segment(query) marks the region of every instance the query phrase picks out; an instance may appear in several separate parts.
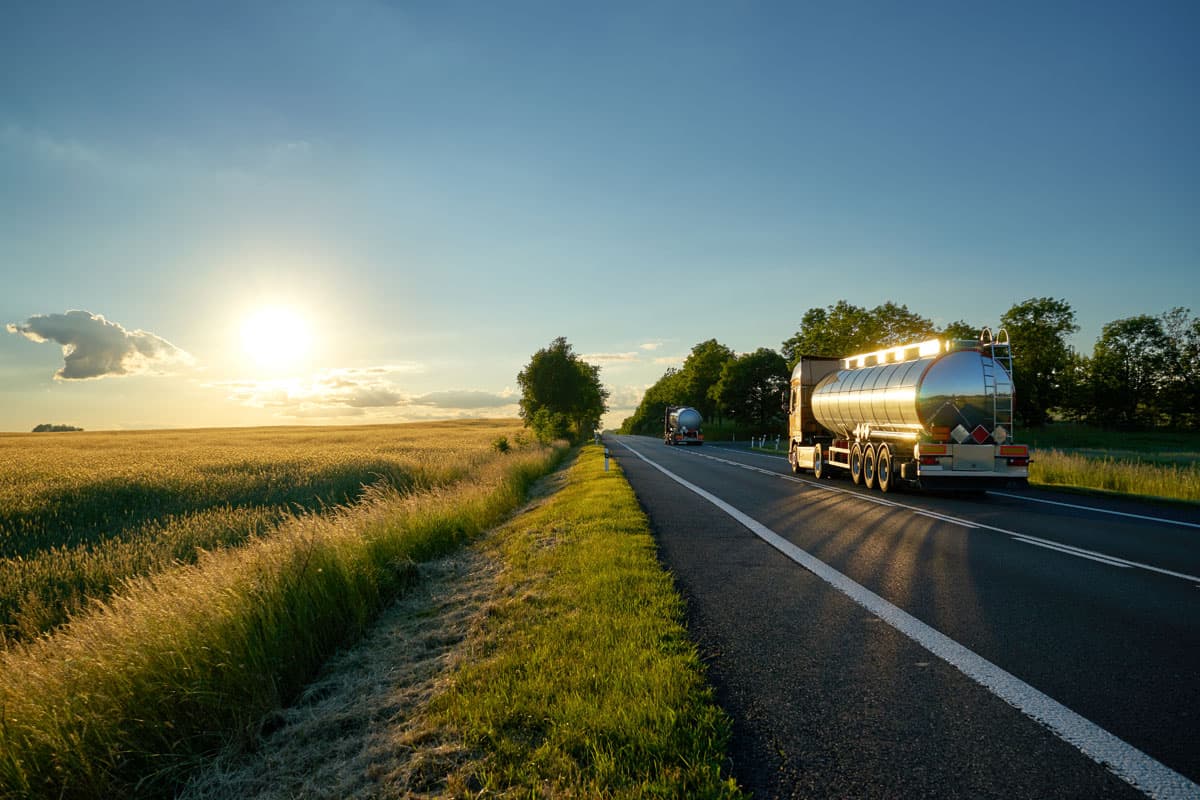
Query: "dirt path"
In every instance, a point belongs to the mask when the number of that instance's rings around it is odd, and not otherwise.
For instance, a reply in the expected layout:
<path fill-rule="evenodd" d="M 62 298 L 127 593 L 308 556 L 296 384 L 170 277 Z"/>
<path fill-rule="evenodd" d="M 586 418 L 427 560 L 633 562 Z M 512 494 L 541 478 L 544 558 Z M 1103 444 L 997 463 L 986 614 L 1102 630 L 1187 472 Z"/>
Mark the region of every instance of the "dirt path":
<path fill-rule="evenodd" d="M 485 608 L 493 588 L 497 566 L 477 544 L 445 559 L 421 565 L 422 580 L 408 595 L 384 613 L 361 643 L 333 658 L 295 704 L 277 714 L 267 727 L 273 729 L 254 753 L 218 759 L 195 778 L 181 796 L 187 800 L 242 798 L 273 800 L 285 798 L 386 798 L 438 796 L 445 777 L 466 755 L 458 743 L 441 741 L 438 732 L 419 730 L 419 714 L 461 654 L 477 615 Z"/>

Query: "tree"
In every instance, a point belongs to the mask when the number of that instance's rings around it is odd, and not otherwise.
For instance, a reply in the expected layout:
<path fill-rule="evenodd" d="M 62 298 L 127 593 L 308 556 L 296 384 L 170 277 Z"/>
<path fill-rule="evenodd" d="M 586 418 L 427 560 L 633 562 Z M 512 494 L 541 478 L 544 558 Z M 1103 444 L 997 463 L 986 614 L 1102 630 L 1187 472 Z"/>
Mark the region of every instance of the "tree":
<path fill-rule="evenodd" d="M 587 438 L 598 428 L 601 417 L 606 410 L 609 393 L 600 382 L 598 366 L 588 364 L 576 355 L 564 337 L 558 337 L 547 347 L 536 352 L 516 378 L 522 390 L 519 413 L 526 424 L 543 442 L 568 436 L 577 441 Z"/>
<path fill-rule="evenodd" d="M 1099 421 L 1124 425 L 1155 426 L 1162 412 L 1159 391 L 1167 382 L 1167 368 L 1171 361 L 1170 342 L 1159 319 L 1145 314 L 1106 323 L 1095 347 L 1091 365 L 1093 396 Z"/>
<path fill-rule="evenodd" d="M 1196 428 L 1200 423 L 1200 318 L 1192 318 L 1190 310 L 1182 307 L 1176 307 L 1161 316 L 1163 330 L 1168 342 L 1168 363 L 1165 369 L 1165 383 L 1161 391 L 1162 408 L 1172 426 Z"/>
<path fill-rule="evenodd" d="M 623 421 L 620 432 L 626 434 L 642 434 L 657 435 L 663 432 L 667 405 L 679 405 L 684 392 L 682 373 L 674 368 L 668 368 L 662 377 L 646 391 L 634 414 Z"/>
<path fill-rule="evenodd" d="M 947 325 L 939 334 L 940 338 L 952 340 L 978 340 L 982 331 L 983 326 L 975 325 L 962 320 L 958 320 Z"/>
<path fill-rule="evenodd" d="M 681 369 L 682 395 L 675 400 L 675 404 L 692 406 L 698 410 L 704 419 L 709 420 L 716 418 L 718 410 L 718 404 L 711 391 L 721 379 L 722 370 L 726 363 L 734 358 L 733 350 L 714 339 L 695 344 Z"/>
<path fill-rule="evenodd" d="M 803 316 L 798 332 L 782 343 L 781 351 L 789 369 L 794 367 L 802 356 L 825 356 L 842 357 L 898 345 L 914 343 L 934 337 L 936 329 L 931 321 L 912 312 L 906 306 L 888 302 L 869 310 L 841 300 L 833 306 L 809 309 Z"/>
<path fill-rule="evenodd" d="M 1066 336 L 1078 331 L 1073 310 L 1066 301 L 1045 297 L 1030 299 L 1014 305 L 1001 318 L 1001 324 L 1008 332 L 1012 344 L 1014 375 L 1013 380 L 1018 399 L 1016 414 L 1023 424 L 1033 426 L 1043 425 L 1048 419 L 1050 410 L 1059 407 L 1064 397 L 1061 384 L 1062 373 L 1069 364 L 1071 351 L 1065 340 Z"/>
<path fill-rule="evenodd" d="M 721 378 L 714 391 L 724 413 L 739 422 L 765 426 L 778 423 L 782 415 L 781 404 L 784 389 L 788 385 L 790 373 L 783 356 L 768 348 L 760 348 L 754 352 L 741 355 L 729 360 L 723 367 Z"/>

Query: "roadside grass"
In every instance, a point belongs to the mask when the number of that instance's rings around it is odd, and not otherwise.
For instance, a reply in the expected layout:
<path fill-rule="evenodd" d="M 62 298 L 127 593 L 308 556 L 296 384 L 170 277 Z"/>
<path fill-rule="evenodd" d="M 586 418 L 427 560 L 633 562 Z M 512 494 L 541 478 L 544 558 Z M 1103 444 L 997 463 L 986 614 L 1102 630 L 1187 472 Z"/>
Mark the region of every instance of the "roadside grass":
<path fill-rule="evenodd" d="M 1178 431 L 1116 431 L 1075 423 L 1058 423 L 1022 431 L 1021 440 L 1031 445 L 1030 484 L 1179 501 L 1200 502 L 1200 432 Z"/>
<path fill-rule="evenodd" d="M 414 563 L 446 553 L 492 526 L 523 502 L 528 487 L 561 459 L 563 449 L 527 448 L 497 456 L 479 467 L 469 481 L 405 494 L 385 486 L 370 487 L 361 502 L 322 513 L 297 513 L 267 535 L 253 537 L 240 547 L 203 553 L 197 562 L 126 581 L 118 594 L 91 607 L 48 636 L 13 646 L 0 655 L 0 798 L 54 798 L 171 797 L 191 770 L 224 747 L 253 742 L 265 717 L 294 697 L 331 653 L 359 637 L 371 618 L 416 579 Z"/>
<path fill-rule="evenodd" d="M 498 455 L 490 443 L 496 433 L 520 436 L 519 421 L 502 420 L 343 428 L 273 428 L 143 432 L 0 435 L 0 648 L 48 632 L 84 608 L 90 600 L 103 600 L 130 578 L 147 576 L 182 563 L 195 563 L 202 551 L 239 545 L 252 536 L 264 534 L 292 514 L 321 511 L 360 498 L 366 486 L 383 482 L 402 492 L 440 486 L 459 480 Z"/>
<path fill-rule="evenodd" d="M 1039 449 L 1033 452 L 1033 458 L 1030 468 L 1030 484 L 1035 485 L 1089 490 L 1154 499 L 1200 502 L 1200 462 L 1168 464 L 1141 461 L 1135 456 L 1133 460 L 1110 457 L 1098 457 L 1081 453 Z"/>
<path fill-rule="evenodd" d="M 646 797 L 741 797 L 735 783 L 723 775 L 730 722 L 714 701 L 697 654 L 684 629 L 682 601 L 658 562 L 646 519 L 618 466 L 604 473 L 600 446 L 588 445 L 570 469 L 563 488 L 542 505 L 516 518 L 485 544 L 501 565 L 498 596 L 470 643 L 470 655 L 430 705 L 427 736 L 464 742 L 471 756 L 454 770 L 444 788 L 451 796 Z"/>

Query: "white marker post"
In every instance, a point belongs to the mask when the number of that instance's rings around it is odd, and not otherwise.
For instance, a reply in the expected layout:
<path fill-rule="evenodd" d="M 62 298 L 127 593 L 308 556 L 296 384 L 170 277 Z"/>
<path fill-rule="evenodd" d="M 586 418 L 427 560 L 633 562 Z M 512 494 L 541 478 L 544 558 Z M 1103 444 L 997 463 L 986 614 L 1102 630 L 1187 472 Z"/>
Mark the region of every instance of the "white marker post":
<path fill-rule="evenodd" d="M 604 471 L 609 471 L 609 450 L 606 446 L 604 449 Z"/>

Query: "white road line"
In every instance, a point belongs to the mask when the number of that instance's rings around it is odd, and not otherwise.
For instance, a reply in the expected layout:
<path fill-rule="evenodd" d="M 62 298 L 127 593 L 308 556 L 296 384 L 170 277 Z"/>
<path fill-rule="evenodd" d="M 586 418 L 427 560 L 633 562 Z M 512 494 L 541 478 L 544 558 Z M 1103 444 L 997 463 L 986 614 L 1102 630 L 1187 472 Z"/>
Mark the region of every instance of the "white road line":
<path fill-rule="evenodd" d="M 1131 564 L 1121 562 L 1113 559 L 1077 552 L 1073 552 L 1063 547 L 1055 546 L 1042 541 L 1020 537 L 1013 537 L 1015 541 L 1057 551 L 1069 555 L 1087 559 L 1114 566 L 1121 568 L 1132 568 Z"/>
<path fill-rule="evenodd" d="M 1036 543 L 1049 549 L 1116 566 L 1132 567 L 1200 584 L 1200 576 L 1175 571 L 1061 543 L 1027 534 L 924 509 L 919 507 L 829 485 L 815 481 L 778 473 L 770 472 L 769 474 L 824 491 L 852 496 L 862 501 L 898 508 L 902 508 L 917 514 L 968 528 L 988 530 L 1008 535 L 1028 543 Z M 726 464 L 760 472 L 759 468 L 715 456 L 696 453 L 700 457 Z M 1087 506 L 1074 506 L 1064 503 L 1053 503 L 1088 510 L 1103 511 Z M 1007 497 L 1022 497 L 1003 493 L 994 493 Z M 1049 504 L 1054 501 L 1038 500 Z M 1149 516 L 1144 519 L 1157 519 Z"/>
<path fill-rule="evenodd" d="M 1076 509 L 1111 515 L 1127 517 L 1160 523 L 1200 529 L 1200 523 L 1195 523 L 1184 521 L 1106 509 L 1095 507 L 1050 500 L 1002 492 L 991 491 L 990 494 L 1027 501 Z"/>
<path fill-rule="evenodd" d="M 1200 786 L 965 647 L 895 606 L 785 539 L 739 510 L 646 457 L 623 442 L 619 443 L 646 463 L 723 511 L 780 552 L 846 595 L 875 615 L 1034 720 L 1044 725 L 1092 759 L 1150 797 L 1170 800 L 1200 797 Z"/>

